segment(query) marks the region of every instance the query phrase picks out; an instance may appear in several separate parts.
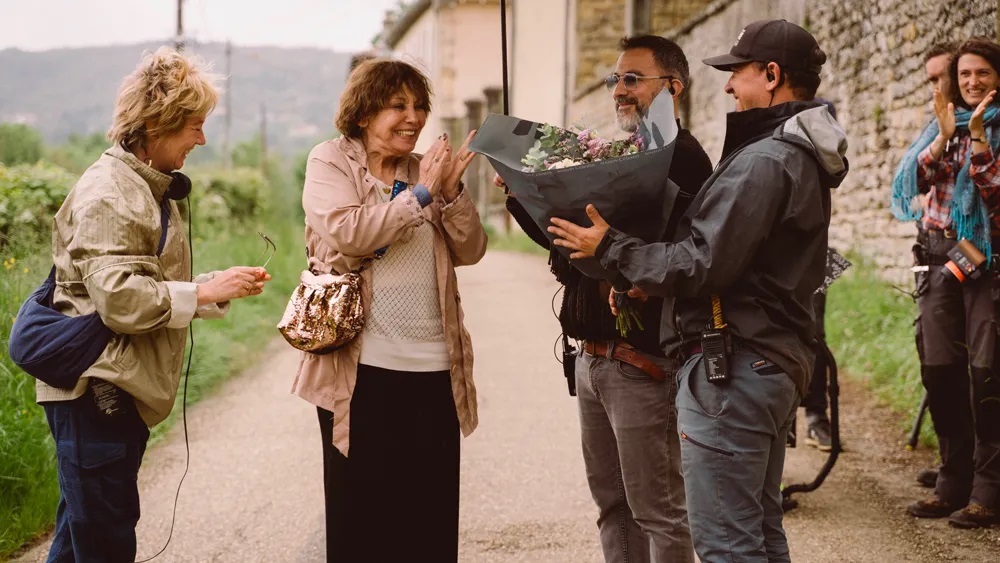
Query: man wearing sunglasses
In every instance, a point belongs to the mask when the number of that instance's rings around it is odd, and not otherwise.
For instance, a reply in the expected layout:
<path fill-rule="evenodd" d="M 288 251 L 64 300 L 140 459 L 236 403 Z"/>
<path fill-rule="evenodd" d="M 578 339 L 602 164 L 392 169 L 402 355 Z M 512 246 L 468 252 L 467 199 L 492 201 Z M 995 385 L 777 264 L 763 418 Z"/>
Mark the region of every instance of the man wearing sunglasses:
<path fill-rule="evenodd" d="M 674 402 L 676 394 L 676 363 L 667 359 L 660 345 L 659 329 L 662 300 L 656 297 L 639 304 L 645 330 L 632 330 L 625 339 L 620 337 L 608 306 L 609 286 L 581 274 L 555 248 L 550 249 L 553 274 L 566 287 L 559 320 L 565 335 L 584 343 L 575 363 L 575 380 L 579 402 L 583 452 L 589 486 L 598 509 L 598 527 L 606 562 L 692 562 L 693 552 L 685 507 Z M 686 56 L 677 44 L 659 36 L 645 35 L 622 38 L 616 69 L 605 81 L 613 99 L 618 125 L 625 132 L 634 132 L 655 97 L 665 90 L 674 97 L 674 112 L 690 78 Z M 677 122 L 679 131 L 668 176 L 681 189 L 666 232 L 671 234 L 688 204 L 711 173 L 711 162 L 697 140 Z M 515 198 L 508 198 L 507 207 L 521 226 L 538 244 L 549 248 L 549 241 Z"/>
<path fill-rule="evenodd" d="M 703 62 L 731 74 L 724 90 L 735 98 L 736 111 L 729 113 L 721 161 L 681 221 L 674 242 L 649 244 L 610 228 L 591 205 L 587 210 L 595 225 L 587 229 L 556 218 L 549 230 L 559 237 L 553 244 L 575 249 L 574 258 L 596 255 L 606 269 L 617 271 L 643 291 L 674 298 L 664 310 L 661 337 L 667 354 L 684 362 L 678 374 L 677 416 L 689 519 L 694 546 L 701 561 L 789 562 L 788 544 L 782 527 L 781 484 L 786 435 L 807 385 L 814 358 L 812 296 L 824 280 L 832 190 L 846 177 L 846 135 L 824 106 L 814 100 L 826 56 L 806 29 L 780 19 L 750 23 L 737 37 L 730 53 Z"/>

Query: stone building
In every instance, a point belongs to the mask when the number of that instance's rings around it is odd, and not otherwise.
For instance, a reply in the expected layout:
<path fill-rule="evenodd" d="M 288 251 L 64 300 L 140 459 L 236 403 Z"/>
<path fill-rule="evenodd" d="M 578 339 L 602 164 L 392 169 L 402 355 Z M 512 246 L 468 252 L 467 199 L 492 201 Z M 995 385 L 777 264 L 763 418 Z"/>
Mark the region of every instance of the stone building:
<path fill-rule="evenodd" d="M 722 91 L 728 75 L 699 63 L 705 57 L 727 52 L 746 23 L 763 18 L 784 18 L 811 30 L 828 56 L 819 95 L 835 104 L 839 119 L 849 136 L 851 172 L 834 196 L 831 243 L 841 251 L 854 250 L 883 267 L 886 278 L 901 280 L 907 278 L 915 227 L 895 220 L 888 209 L 891 182 L 898 159 L 930 118 L 927 106 L 930 98 L 923 74 L 922 54 L 933 43 L 976 35 L 997 36 L 997 0 L 964 0 L 960 2 L 942 2 L 938 0 L 725 0 L 707 1 L 574 0 L 574 23 L 570 54 L 574 88 L 568 99 L 568 123 L 583 123 L 613 132 L 614 122 L 607 93 L 600 80 L 610 72 L 617 57 L 616 42 L 622 34 L 646 29 L 678 41 L 691 61 L 692 84 L 679 116 L 701 141 L 714 162 L 718 161 L 724 135 L 725 113 L 733 109 L 733 99 Z"/>

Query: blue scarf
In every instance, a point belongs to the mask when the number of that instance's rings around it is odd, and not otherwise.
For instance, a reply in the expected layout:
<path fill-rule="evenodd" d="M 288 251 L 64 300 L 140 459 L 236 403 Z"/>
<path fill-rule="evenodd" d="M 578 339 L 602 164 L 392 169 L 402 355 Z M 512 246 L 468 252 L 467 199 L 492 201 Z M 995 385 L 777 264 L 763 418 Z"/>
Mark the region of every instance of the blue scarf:
<path fill-rule="evenodd" d="M 988 211 L 970 177 L 971 148 L 957 175 L 950 208 L 952 223 L 959 239 L 966 238 L 988 257 L 991 253 L 991 243 Z M 913 209 L 912 202 L 919 193 L 917 178 L 918 156 L 937 136 L 939 129 L 936 119 L 930 122 L 917 139 L 907 150 L 897 169 L 892 186 L 891 211 L 898 220 L 913 221 L 921 219 L 923 208 Z M 995 155 L 1000 145 L 1000 135 L 994 131 L 995 122 L 1000 121 L 1000 107 L 992 105 L 985 110 L 983 122 L 986 128 L 987 142 Z M 955 114 L 956 120 L 956 130 L 968 131 L 968 125 L 972 110 L 957 110 Z"/>

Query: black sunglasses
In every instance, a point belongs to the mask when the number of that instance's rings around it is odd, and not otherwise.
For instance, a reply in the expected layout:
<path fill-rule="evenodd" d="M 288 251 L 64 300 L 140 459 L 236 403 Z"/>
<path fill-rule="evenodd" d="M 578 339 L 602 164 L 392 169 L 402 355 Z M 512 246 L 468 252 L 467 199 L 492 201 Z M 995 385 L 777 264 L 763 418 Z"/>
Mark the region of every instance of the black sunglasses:
<path fill-rule="evenodd" d="M 614 90 L 620 80 L 624 83 L 625 89 L 630 91 L 635 89 L 638 85 L 640 80 L 663 79 L 674 80 L 677 78 L 671 75 L 661 76 L 641 76 L 630 72 L 623 75 L 612 74 L 605 78 L 605 85 L 608 90 Z"/>

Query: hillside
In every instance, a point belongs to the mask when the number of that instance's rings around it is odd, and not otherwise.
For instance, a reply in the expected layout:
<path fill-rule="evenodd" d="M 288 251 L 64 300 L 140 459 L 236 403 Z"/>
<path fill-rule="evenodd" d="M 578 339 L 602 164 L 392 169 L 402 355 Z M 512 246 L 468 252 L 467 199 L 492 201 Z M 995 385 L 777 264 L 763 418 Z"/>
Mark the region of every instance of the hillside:
<path fill-rule="evenodd" d="M 345 81 L 351 55 L 322 49 L 233 46 L 229 88 L 232 96 L 231 146 L 260 132 L 261 105 L 266 106 L 268 147 L 290 155 L 333 133 L 332 123 L 338 98 Z M 86 134 L 107 129 L 111 119 L 114 97 L 121 78 L 134 68 L 144 50 L 154 50 L 160 43 L 140 44 L 28 52 L 15 49 L 0 50 L 0 120 L 26 123 L 39 130 L 47 143 L 59 143 L 72 134 Z M 188 44 L 187 49 L 212 62 L 215 72 L 225 73 L 225 45 L 220 43 Z M 222 147 L 225 106 L 224 98 L 206 125 L 210 148 L 216 150 Z"/>

